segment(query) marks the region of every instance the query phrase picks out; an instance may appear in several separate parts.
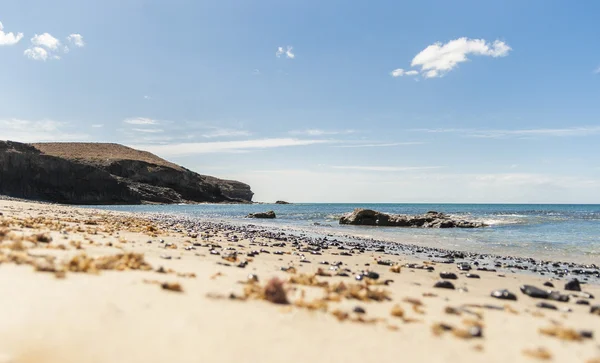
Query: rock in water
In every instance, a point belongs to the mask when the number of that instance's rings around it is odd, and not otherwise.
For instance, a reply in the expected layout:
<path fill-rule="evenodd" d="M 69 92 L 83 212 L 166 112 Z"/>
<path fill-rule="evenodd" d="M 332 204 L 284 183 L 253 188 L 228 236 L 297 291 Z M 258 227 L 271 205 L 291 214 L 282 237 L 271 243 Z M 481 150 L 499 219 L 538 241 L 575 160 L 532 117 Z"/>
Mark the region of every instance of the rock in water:
<path fill-rule="evenodd" d="M 274 204 L 283 204 L 281 205 L 292 204 L 290 203 L 285 201 L 279 200 Z"/>
<path fill-rule="evenodd" d="M 360 225 L 382 226 L 405 227 L 434 228 L 477 228 L 487 226 L 483 223 L 460 219 L 441 213 L 431 211 L 423 215 L 399 215 L 387 214 L 368 209 L 357 208 L 351 213 L 347 214 L 340 218 L 339 224 Z"/>
<path fill-rule="evenodd" d="M 252 213 L 248 214 L 247 218 L 267 219 L 272 219 L 276 218 L 276 215 L 274 211 L 266 211 L 268 212 L 264 212 Z"/>
<path fill-rule="evenodd" d="M 546 291 L 530 285 L 524 285 L 520 287 L 521 292 L 533 298 L 547 299 L 549 297 L 550 293 Z"/>
<path fill-rule="evenodd" d="M 570 291 L 581 291 L 581 289 L 579 281 L 576 279 L 572 279 L 565 284 L 564 289 Z"/>
<path fill-rule="evenodd" d="M 491 293 L 491 296 L 499 299 L 508 300 L 512 300 L 516 301 L 517 299 L 516 295 L 512 293 L 506 289 L 502 289 L 500 290 L 496 290 Z"/>

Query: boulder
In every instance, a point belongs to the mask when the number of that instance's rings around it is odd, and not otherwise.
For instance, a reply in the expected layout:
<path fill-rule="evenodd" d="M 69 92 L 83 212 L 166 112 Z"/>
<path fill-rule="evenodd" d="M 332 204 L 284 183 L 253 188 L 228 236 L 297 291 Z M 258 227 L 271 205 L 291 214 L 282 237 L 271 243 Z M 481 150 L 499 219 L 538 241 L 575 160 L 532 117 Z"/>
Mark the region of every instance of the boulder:
<path fill-rule="evenodd" d="M 290 203 L 285 201 L 279 200 L 274 204 L 292 204 Z"/>
<path fill-rule="evenodd" d="M 274 211 L 266 211 L 268 212 L 264 212 L 252 213 L 248 214 L 247 218 L 267 219 L 275 219 L 276 217 L 276 215 Z"/>
<path fill-rule="evenodd" d="M 368 209 L 357 208 L 353 212 L 340 217 L 339 224 L 358 225 L 383 226 L 424 228 L 474 228 L 485 227 L 484 223 L 466 220 L 453 217 L 439 212 L 431 211 L 422 215 L 410 215 L 388 214 Z"/>

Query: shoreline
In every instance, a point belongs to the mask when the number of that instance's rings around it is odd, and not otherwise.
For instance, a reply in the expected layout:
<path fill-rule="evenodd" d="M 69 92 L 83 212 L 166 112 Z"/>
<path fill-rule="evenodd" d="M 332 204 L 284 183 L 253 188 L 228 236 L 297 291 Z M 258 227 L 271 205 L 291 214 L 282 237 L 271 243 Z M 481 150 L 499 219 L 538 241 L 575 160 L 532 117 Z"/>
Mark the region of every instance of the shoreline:
<path fill-rule="evenodd" d="M 580 280 L 582 292 L 568 291 L 563 287 L 573 276 L 557 278 L 502 271 L 478 271 L 484 260 L 456 255 L 452 264 L 425 250 L 424 255 L 398 254 L 394 247 L 373 242 L 342 242 L 326 236 L 317 238 L 299 236 L 261 226 L 246 227 L 162 217 L 140 218 L 130 213 L 0 200 L 0 288 L 8 298 L 0 300 L 0 362 L 50 362 L 211 361 L 228 362 L 251 361 L 278 362 L 284 360 L 326 362 L 334 361 L 361 362 L 374 359 L 393 363 L 400 357 L 406 360 L 440 362 L 459 360 L 463 362 L 536 362 L 536 357 L 551 356 L 553 360 L 591 362 L 600 356 L 596 331 L 600 317 L 593 312 L 600 286 Z M 558 296 L 568 296 L 570 302 L 533 298 L 520 291 L 523 284 L 544 288 L 550 281 Z M 499 289 L 508 289 L 517 300 L 497 299 L 489 295 Z M 440 281 L 454 285 L 454 289 L 435 288 Z"/>

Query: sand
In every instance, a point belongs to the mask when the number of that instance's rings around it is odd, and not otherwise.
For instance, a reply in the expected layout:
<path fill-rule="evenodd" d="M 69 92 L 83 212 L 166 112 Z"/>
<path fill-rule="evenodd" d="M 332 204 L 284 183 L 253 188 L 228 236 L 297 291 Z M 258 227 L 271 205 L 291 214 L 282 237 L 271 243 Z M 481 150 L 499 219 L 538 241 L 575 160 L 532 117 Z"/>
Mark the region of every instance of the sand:
<path fill-rule="evenodd" d="M 550 361 L 589 362 L 600 358 L 600 346 L 596 331 L 600 325 L 600 315 L 590 314 L 590 306 L 576 304 L 573 296 L 568 303 L 534 299 L 519 292 L 519 285 L 530 284 L 541 288 L 546 279 L 524 274 L 471 271 L 480 275 L 481 279 L 470 279 L 453 264 L 432 264 L 434 271 L 406 268 L 404 264 L 428 262 L 405 256 L 389 256 L 373 252 L 343 256 L 338 249 L 323 250 L 321 255 L 312 255 L 288 244 L 284 247 L 272 247 L 277 241 L 250 240 L 228 241 L 224 230 L 207 238 L 164 229 L 152 222 L 126 214 L 69 207 L 0 200 L 0 302 L 0 362 L 399 362 L 529 362 L 542 361 L 543 354 L 527 355 L 525 351 L 545 350 Z M 275 277 L 282 281 L 289 304 L 277 304 L 264 299 L 266 286 L 275 287 L 272 295 L 282 294 L 270 280 Z M 349 299 L 350 293 L 331 293 L 340 282 L 360 290 L 355 296 L 365 297 L 367 288 L 373 298 L 390 297 L 385 301 Z M 349 277 L 314 276 L 320 267 L 326 274 L 335 260 L 353 272 Z M 456 273 L 455 290 L 433 288 L 443 270 Z M 490 298 L 490 291 L 501 288 L 511 290 L 518 298 L 517 302 Z M 364 270 L 379 273 L 379 279 L 354 280 L 354 275 Z M 400 267 L 400 273 L 390 272 L 390 266 L 376 264 L 378 260 L 390 260 Z M 128 265 L 119 265 L 123 258 L 107 263 L 102 256 L 129 256 Z M 82 253 L 87 256 L 87 265 L 65 264 Z M 600 296 L 600 286 L 583 284 L 582 291 Z M 290 283 L 290 279 L 312 281 L 313 285 L 328 283 L 328 288 Z M 535 307 L 541 301 L 555 305 L 561 310 L 555 311 Z M 220 255 L 212 255 L 208 248 L 194 245 L 217 244 Z M 561 293 L 566 280 L 552 280 Z M 402 318 L 390 314 L 397 305 L 404 314 Z M 281 267 L 295 266 L 296 273 L 282 272 Z M 262 250 L 271 252 L 248 257 L 248 252 Z M 258 277 L 258 283 L 247 283 L 250 273 Z M 579 333 L 584 330 L 592 332 L 593 338 L 584 338 Z M 468 330 L 482 332 L 482 337 L 472 337 Z M 225 261 L 224 256 L 233 253 L 234 248 L 239 254 Z M 246 268 L 235 267 L 249 258 Z M 356 307 L 362 308 L 366 314 L 353 313 Z M 444 324 L 453 330 L 444 331 L 439 324 Z M 598 305 L 597 299 L 589 299 L 591 305 Z M 382 281 L 394 280 L 385 286 Z"/>

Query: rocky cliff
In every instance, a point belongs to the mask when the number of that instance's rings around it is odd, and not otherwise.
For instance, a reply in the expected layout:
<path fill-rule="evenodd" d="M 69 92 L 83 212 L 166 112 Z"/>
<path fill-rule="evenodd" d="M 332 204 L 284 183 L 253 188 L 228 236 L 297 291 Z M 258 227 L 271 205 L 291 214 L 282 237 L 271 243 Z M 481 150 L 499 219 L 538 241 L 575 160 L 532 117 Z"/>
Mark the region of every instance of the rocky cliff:
<path fill-rule="evenodd" d="M 70 204 L 137 204 L 146 203 L 251 202 L 253 193 L 248 185 L 235 181 L 223 180 L 213 177 L 201 175 L 169 162 L 149 153 L 114 144 L 86 143 L 58 143 L 26 144 L 8 141 L 0 141 L 0 194 L 16 197 Z"/>

